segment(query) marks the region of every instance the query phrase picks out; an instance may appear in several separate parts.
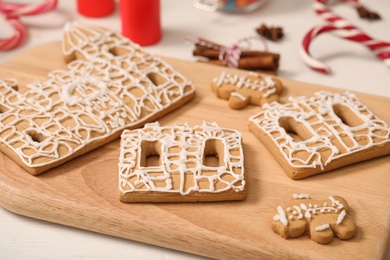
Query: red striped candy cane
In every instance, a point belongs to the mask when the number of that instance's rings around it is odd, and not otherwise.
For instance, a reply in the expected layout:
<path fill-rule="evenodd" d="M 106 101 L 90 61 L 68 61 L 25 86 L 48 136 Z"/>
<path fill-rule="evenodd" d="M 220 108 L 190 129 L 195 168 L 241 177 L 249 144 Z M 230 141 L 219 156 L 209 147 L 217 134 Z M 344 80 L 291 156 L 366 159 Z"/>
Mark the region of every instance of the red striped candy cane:
<path fill-rule="evenodd" d="M 374 54 L 386 64 L 390 67 L 390 43 L 375 40 L 369 36 L 357 29 L 349 29 L 339 28 L 335 26 L 331 25 L 318 25 L 310 30 L 305 36 L 302 43 L 301 55 L 305 63 L 311 68 L 320 72 L 326 73 L 330 73 L 330 68 L 325 64 L 314 58 L 310 55 L 309 48 L 312 41 L 315 37 L 323 33 L 331 32 L 337 36 L 348 40 L 360 43 L 364 45 L 370 49 Z"/>
<path fill-rule="evenodd" d="M 368 48 L 380 59 L 390 67 L 390 43 L 376 40 L 362 31 L 358 28 L 334 13 L 324 5 L 328 2 L 325 0 L 317 0 L 314 4 L 314 8 L 317 14 L 321 16 L 321 17 L 330 24 L 316 26 L 309 31 L 305 36 L 302 43 L 301 54 L 304 62 L 311 68 L 324 73 L 330 73 L 330 68 L 323 63 L 317 60 L 310 55 L 309 48 L 312 41 L 316 36 L 326 32 L 331 32 L 337 36 L 342 38 L 362 44 Z M 355 5 L 359 4 L 357 0 L 346 0 L 343 2 L 348 2 Z"/>
<path fill-rule="evenodd" d="M 22 44 L 22 43 L 26 37 L 26 28 L 23 23 L 22 23 L 18 17 L 11 17 L 13 18 L 8 18 L 6 22 L 7 22 L 13 27 L 14 31 L 13 35 L 11 37 L 4 39 L 0 38 L 0 50 L 10 50 Z"/>
<path fill-rule="evenodd" d="M 27 35 L 26 27 L 21 21 L 19 17 L 22 16 L 28 16 L 35 15 L 50 11 L 54 9 L 57 6 L 58 0 L 46 0 L 36 3 L 25 5 L 27 4 L 16 4 L 6 3 L 0 0 L 0 15 L 4 15 L 7 23 L 12 26 L 14 32 L 12 36 L 7 38 L 0 38 L 0 50 L 10 50 L 15 48 L 21 45 L 24 41 Z"/>
<path fill-rule="evenodd" d="M 4 13 L 5 14 L 9 17 L 18 16 L 26 16 L 40 14 L 46 12 L 51 11 L 56 8 L 58 0 L 45 0 L 40 2 L 31 4 L 19 4 L 5 3 L 2 1 L 0 1 L 0 12 Z"/>

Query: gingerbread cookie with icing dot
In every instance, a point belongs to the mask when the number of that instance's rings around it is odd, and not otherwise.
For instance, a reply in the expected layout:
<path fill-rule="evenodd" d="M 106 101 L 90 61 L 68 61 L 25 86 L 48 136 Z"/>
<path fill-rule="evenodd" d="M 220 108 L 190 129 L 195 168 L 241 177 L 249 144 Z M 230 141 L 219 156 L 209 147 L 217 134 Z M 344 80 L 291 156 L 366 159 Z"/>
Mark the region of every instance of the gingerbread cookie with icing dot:
<path fill-rule="evenodd" d="M 195 96 L 194 86 L 188 80 L 159 58 L 150 55 L 119 34 L 103 28 L 72 23 L 68 23 L 64 29 L 63 51 L 66 61 L 70 62 L 67 70 L 53 70 L 46 81 L 29 84 L 25 93 L 17 92 L 17 84 L 15 80 L 0 80 L 0 99 L 1 103 L 0 126 L 0 150 L 33 175 L 38 174 L 94 149 L 119 137 L 124 129 L 137 128 L 177 108 Z"/>
<path fill-rule="evenodd" d="M 267 103 L 278 101 L 279 96 L 283 88 L 282 82 L 277 78 L 269 76 L 263 76 L 254 72 L 250 72 L 246 75 L 229 74 L 223 71 L 220 76 L 215 78 L 212 83 L 212 88 L 217 97 L 229 101 L 229 106 L 234 109 L 241 109 L 245 107 L 249 104 L 258 106 L 262 106 Z"/>
<path fill-rule="evenodd" d="M 273 103 L 265 105 L 264 110 L 249 118 L 249 129 L 269 150 L 291 179 L 300 179 L 358 162 L 390 154 L 390 129 L 385 122 L 375 115 L 351 93 L 342 94 L 325 92 L 319 92 L 310 98 L 290 98 L 289 102 L 285 104 Z"/>
<path fill-rule="evenodd" d="M 331 196 L 325 200 L 312 200 L 308 194 L 294 194 L 290 204 L 286 206 L 278 205 L 271 220 L 271 227 L 274 232 L 284 238 L 296 238 L 305 234 L 309 235 L 311 239 L 320 244 L 329 244 L 333 239 L 333 237 L 338 237 L 339 239 L 346 240 L 352 238 L 356 232 L 356 225 L 354 220 L 349 214 L 349 207 L 347 201 L 341 197 L 337 196 Z"/>
<path fill-rule="evenodd" d="M 119 179 L 120 201 L 125 202 L 187 202 L 210 201 L 243 200 L 246 194 L 245 186 L 244 163 L 241 135 L 238 131 L 219 127 L 216 123 L 205 123 L 200 126 L 191 127 L 186 124 L 169 126 L 161 126 L 157 123 L 150 123 L 141 129 L 124 131 L 121 138 L 121 142 L 119 166 Z"/>

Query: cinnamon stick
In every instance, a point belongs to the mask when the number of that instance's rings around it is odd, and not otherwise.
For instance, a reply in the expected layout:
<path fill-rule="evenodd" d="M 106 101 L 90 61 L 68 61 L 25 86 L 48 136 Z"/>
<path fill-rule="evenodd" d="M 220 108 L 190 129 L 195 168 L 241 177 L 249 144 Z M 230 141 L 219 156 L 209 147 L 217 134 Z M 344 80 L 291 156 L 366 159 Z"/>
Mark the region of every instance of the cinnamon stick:
<path fill-rule="evenodd" d="M 202 46 L 200 47 L 196 47 L 193 51 L 193 55 L 196 56 L 200 56 L 211 59 L 218 59 L 220 51 L 208 48 Z M 242 51 L 241 53 L 241 57 L 260 56 L 272 56 L 276 59 L 279 60 L 280 55 L 275 53 L 259 51 Z"/>
<path fill-rule="evenodd" d="M 239 59 L 238 67 L 239 69 L 252 70 L 260 69 L 273 70 L 273 71 L 277 70 L 279 66 L 279 62 L 276 62 L 274 58 L 275 57 L 269 56 L 258 56 L 244 57 Z M 218 65 L 224 65 L 222 61 L 214 59 L 212 60 L 207 61 L 207 63 Z"/>
<path fill-rule="evenodd" d="M 252 70 L 256 71 L 261 70 L 269 71 L 271 73 L 275 73 L 279 66 L 280 55 L 276 53 L 267 52 L 261 51 L 250 50 L 248 51 L 242 51 L 238 63 L 238 69 Z M 220 52 L 224 46 L 210 41 L 208 40 L 199 38 L 199 40 L 202 44 L 196 43 L 193 51 L 193 55 L 203 57 L 208 59 L 207 63 L 225 66 L 223 62 L 219 60 Z"/>
<path fill-rule="evenodd" d="M 250 70 L 255 72 L 268 74 L 271 75 L 277 75 L 277 71 L 272 69 L 250 69 Z M 217 60 L 213 60 L 203 61 L 199 60 L 199 62 L 201 62 L 209 64 L 221 66 L 225 66 L 221 61 Z"/>

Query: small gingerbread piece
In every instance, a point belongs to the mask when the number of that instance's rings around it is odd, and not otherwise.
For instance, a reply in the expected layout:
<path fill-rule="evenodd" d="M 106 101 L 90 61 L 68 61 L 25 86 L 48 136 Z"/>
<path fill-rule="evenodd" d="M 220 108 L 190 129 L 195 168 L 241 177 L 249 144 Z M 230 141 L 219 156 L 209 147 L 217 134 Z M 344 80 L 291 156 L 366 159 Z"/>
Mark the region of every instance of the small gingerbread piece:
<path fill-rule="evenodd" d="M 120 201 L 125 202 L 187 202 L 210 201 L 243 200 L 246 194 L 244 172 L 244 162 L 241 135 L 237 130 L 221 128 L 215 123 L 205 123 L 200 126 L 190 127 L 186 124 L 170 126 L 161 126 L 157 123 L 149 123 L 144 128 L 130 131 L 126 130 L 122 133 L 119 167 L 119 179 Z"/>
<path fill-rule="evenodd" d="M 279 206 L 276 208 L 275 213 L 271 221 L 271 227 L 274 232 L 284 238 L 296 238 L 305 234 L 309 235 L 311 239 L 320 244 L 329 244 L 333 239 L 333 237 L 338 237 L 339 239 L 346 240 L 352 238 L 356 232 L 356 225 L 354 219 L 348 214 L 349 208 L 347 201 L 341 197 L 337 196 L 331 196 L 325 200 L 314 200 L 307 194 L 294 194 L 290 203 L 287 207 Z"/>
<path fill-rule="evenodd" d="M 257 73 L 251 72 L 245 76 L 234 75 L 222 72 L 220 76 L 214 79 L 212 86 L 213 91 L 215 92 L 218 98 L 224 99 L 229 101 L 229 106 L 234 109 L 241 109 L 245 107 L 249 104 L 253 105 L 262 106 L 267 103 L 277 101 L 282 90 L 282 85 L 281 81 L 274 77 L 268 76 L 264 77 Z"/>

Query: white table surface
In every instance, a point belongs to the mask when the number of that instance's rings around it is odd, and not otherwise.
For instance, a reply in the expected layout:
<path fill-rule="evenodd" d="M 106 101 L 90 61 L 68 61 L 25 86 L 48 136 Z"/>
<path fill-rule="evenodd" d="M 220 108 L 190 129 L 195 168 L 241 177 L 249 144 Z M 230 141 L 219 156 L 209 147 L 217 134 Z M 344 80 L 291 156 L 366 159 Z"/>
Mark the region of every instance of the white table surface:
<path fill-rule="evenodd" d="M 322 35 L 313 42 L 311 50 L 313 54 L 331 67 L 333 72 L 331 75 L 325 75 L 311 70 L 303 64 L 299 54 L 300 44 L 305 33 L 313 26 L 323 22 L 312 10 L 313 0 L 270 0 L 260 9 L 248 14 L 228 14 L 220 12 L 211 13 L 195 9 L 192 0 L 179 1 L 161 0 L 161 14 L 163 37 L 159 43 L 145 48 L 152 53 L 185 60 L 196 60 L 192 55 L 193 45 L 184 43 L 185 36 L 199 36 L 226 45 L 234 44 L 238 39 L 256 35 L 255 28 L 262 24 L 282 26 L 286 37 L 281 41 L 276 43 L 268 42 L 268 50 L 282 54 L 279 76 L 290 79 L 383 96 L 390 97 L 390 68 L 377 58 L 366 48 L 358 44 L 337 38 L 331 35 Z M 0 207 L 0 259 L 179 259 L 203 259 L 201 257 L 86 231 L 20 216 Z M 29 38 L 22 47 L 12 51 L 0 52 L 0 63 L 34 46 L 48 42 L 61 40 L 62 26 L 66 20 L 74 20 L 106 27 L 121 31 L 118 7 L 115 13 L 108 17 L 97 19 L 87 18 L 77 14 L 75 0 L 59 0 L 59 5 L 56 11 L 42 15 L 23 19 L 29 27 Z M 332 9 L 369 34 L 376 39 L 390 42 L 390 0 L 365 0 L 360 2 L 383 15 L 381 21 L 371 22 L 359 19 L 354 9 L 345 4 L 335 5 Z M 261 42 L 253 42 L 253 49 L 262 49 Z M 0 33 L 4 25 L 0 23 Z"/>

